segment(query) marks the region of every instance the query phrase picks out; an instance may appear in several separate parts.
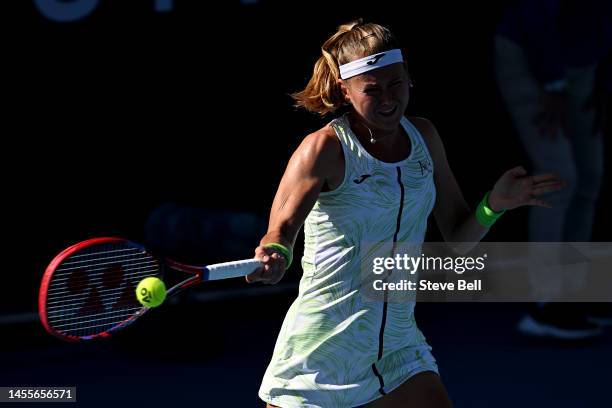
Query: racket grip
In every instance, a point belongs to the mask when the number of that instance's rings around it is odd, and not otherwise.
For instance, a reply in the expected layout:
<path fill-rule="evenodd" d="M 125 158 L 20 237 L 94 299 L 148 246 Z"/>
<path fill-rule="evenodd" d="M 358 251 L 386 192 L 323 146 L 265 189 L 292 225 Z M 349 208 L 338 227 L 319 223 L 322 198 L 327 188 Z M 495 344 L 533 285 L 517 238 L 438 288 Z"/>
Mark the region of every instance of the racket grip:
<path fill-rule="evenodd" d="M 243 260 L 221 263 L 205 266 L 202 276 L 202 281 L 217 280 L 238 277 L 247 275 L 253 272 L 258 268 L 262 266 L 262 262 L 256 259 L 247 259 Z"/>

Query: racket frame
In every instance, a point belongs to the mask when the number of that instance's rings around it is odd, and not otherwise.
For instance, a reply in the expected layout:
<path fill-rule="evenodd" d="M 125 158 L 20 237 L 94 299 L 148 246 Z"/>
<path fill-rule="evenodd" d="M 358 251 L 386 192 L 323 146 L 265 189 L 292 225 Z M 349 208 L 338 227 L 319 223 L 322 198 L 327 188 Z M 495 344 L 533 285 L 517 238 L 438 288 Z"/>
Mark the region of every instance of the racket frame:
<path fill-rule="evenodd" d="M 144 251 L 158 263 L 159 273 L 163 276 L 167 267 L 190 274 L 188 278 L 184 279 L 167 290 L 167 298 L 181 292 L 206 280 L 212 280 L 207 266 L 198 266 L 181 263 L 167 258 L 161 259 L 153 254 L 147 248 L 142 245 L 120 237 L 100 237 L 86 240 L 73 245 L 60 252 L 50 263 L 46 269 L 41 282 L 38 303 L 40 320 L 47 332 L 65 341 L 72 342 L 78 342 L 111 337 L 113 333 L 130 325 L 152 308 L 144 306 L 126 319 L 106 331 L 86 336 L 76 336 L 63 333 L 53 328 L 49 323 L 47 316 L 47 294 L 54 272 L 63 261 L 73 254 L 89 247 L 97 245 L 119 243 L 127 243 Z"/>

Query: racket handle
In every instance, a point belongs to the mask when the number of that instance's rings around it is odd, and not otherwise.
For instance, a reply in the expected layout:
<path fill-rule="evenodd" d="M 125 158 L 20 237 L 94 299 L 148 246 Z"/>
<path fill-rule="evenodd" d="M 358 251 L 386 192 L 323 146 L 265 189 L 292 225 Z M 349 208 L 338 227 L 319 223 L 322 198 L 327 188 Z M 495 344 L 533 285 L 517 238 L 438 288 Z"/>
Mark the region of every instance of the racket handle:
<path fill-rule="evenodd" d="M 206 266 L 203 271 L 202 278 L 203 281 L 216 280 L 239 277 L 247 275 L 253 272 L 258 268 L 262 266 L 262 262 L 256 259 L 247 259 L 243 260 L 220 263 Z"/>

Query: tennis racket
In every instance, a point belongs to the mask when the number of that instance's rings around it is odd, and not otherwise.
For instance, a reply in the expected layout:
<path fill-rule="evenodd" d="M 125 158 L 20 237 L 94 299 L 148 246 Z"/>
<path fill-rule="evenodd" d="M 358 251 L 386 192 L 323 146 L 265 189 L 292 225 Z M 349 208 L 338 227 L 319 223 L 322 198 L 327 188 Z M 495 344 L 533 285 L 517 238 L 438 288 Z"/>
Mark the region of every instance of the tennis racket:
<path fill-rule="evenodd" d="M 249 259 L 203 266 L 185 265 L 169 259 L 163 259 L 155 256 L 143 246 L 125 239 L 112 237 L 104 237 L 91 239 L 78 243 L 64 250 L 53 259 L 46 270 L 41 283 L 39 294 L 39 313 L 42 324 L 49 333 L 63 340 L 75 342 L 105 338 L 117 331 L 127 327 L 150 309 L 142 305 L 136 298 L 136 287 L 141 280 L 147 277 L 154 276 L 163 280 L 170 270 L 185 272 L 189 275 L 167 290 L 167 298 L 201 282 L 244 276 L 254 271 L 262 265 L 258 259 Z"/>

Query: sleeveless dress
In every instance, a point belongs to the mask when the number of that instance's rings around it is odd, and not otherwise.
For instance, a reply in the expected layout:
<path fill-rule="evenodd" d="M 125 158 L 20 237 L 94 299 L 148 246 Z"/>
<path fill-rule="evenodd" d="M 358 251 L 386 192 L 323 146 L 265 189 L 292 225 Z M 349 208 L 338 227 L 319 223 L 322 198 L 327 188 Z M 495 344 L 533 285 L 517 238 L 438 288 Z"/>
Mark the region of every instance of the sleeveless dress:
<path fill-rule="evenodd" d="M 388 393 L 414 375 L 424 371 L 439 372 L 430 348 L 414 320 L 414 301 L 395 303 L 369 300 L 360 295 L 361 278 L 361 246 L 368 242 L 400 242 L 423 243 L 428 217 L 435 203 L 436 193 L 433 177 L 433 162 L 422 136 L 407 118 L 402 118 L 401 125 L 410 138 L 411 150 L 409 157 L 397 163 L 388 163 L 375 159 L 361 146 L 345 115 L 330 122 L 342 145 L 345 161 L 345 171 L 343 183 L 333 191 L 322 192 L 304 223 L 305 240 L 304 255 L 301 262 L 303 270 L 298 296 L 289 309 L 281 328 L 270 363 L 265 373 L 258 397 L 271 404 L 285 408 L 302 407 L 353 407 L 365 404 Z"/>

